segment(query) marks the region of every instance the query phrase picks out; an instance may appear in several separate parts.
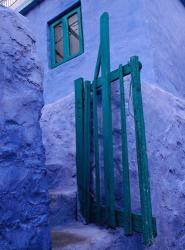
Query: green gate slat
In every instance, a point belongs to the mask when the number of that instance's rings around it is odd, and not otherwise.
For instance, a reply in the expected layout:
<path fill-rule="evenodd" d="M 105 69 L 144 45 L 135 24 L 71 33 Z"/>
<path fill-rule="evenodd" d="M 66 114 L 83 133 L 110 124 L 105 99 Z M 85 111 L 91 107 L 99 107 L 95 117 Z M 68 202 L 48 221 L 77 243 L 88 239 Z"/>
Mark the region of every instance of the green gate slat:
<path fill-rule="evenodd" d="M 86 223 L 95 222 L 113 227 L 118 226 L 124 227 L 126 236 L 136 232 L 143 233 L 144 245 L 150 245 L 157 234 L 156 221 L 152 216 L 149 176 L 145 132 L 142 98 L 141 90 L 140 73 L 142 66 L 137 57 L 132 57 L 127 65 L 120 65 L 118 69 L 110 72 L 110 57 L 109 34 L 109 21 L 108 14 L 104 13 L 101 17 L 100 34 L 100 45 L 92 86 L 88 80 L 84 82 L 82 78 L 75 80 L 75 106 L 76 128 L 76 157 L 77 173 L 78 195 L 80 203 L 80 210 L 86 221 Z M 131 200 L 129 174 L 128 147 L 127 136 L 126 115 L 125 104 L 124 81 L 123 77 L 131 74 L 131 80 L 133 100 L 136 146 L 138 168 L 141 210 L 141 215 L 133 214 L 131 208 Z M 111 88 L 111 83 L 116 80 L 120 80 L 120 104 L 121 126 L 122 159 L 123 177 L 123 210 L 117 210 L 115 204 L 115 191 L 113 157 L 113 142 Z M 102 101 L 102 112 L 103 122 L 102 126 L 103 142 L 104 175 L 105 197 L 105 205 L 101 199 L 100 170 L 98 125 L 97 92 L 101 87 Z M 91 169 L 90 156 L 90 129 L 91 123 L 93 126 L 93 136 L 96 184 L 96 193 L 94 201 L 90 195 L 90 174 Z M 93 119 L 92 124 L 90 118 L 91 110 L 90 101 L 91 103 L 91 90 L 92 92 L 92 111 Z M 101 70 L 101 75 L 99 78 L 100 68 Z"/>
<path fill-rule="evenodd" d="M 84 211 L 83 194 L 84 190 L 83 189 L 83 148 L 84 150 L 83 143 L 83 133 L 84 135 L 83 126 L 84 117 L 83 102 L 83 93 L 84 89 L 83 82 L 83 78 L 78 78 L 80 79 L 75 80 L 75 110 L 76 130 L 76 159 L 77 175 L 78 195 L 79 202 L 80 206 L 80 210 L 82 214 L 83 215 L 84 215 Z"/>
<path fill-rule="evenodd" d="M 84 214 L 86 222 L 87 223 L 89 223 L 90 203 L 90 83 L 89 81 L 85 81 L 84 86 L 84 137 L 83 135 L 84 139 L 84 170 L 83 168 L 84 173 L 84 177 L 83 182 L 84 180 L 84 187 L 83 185 L 84 191 Z"/>
<path fill-rule="evenodd" d="M 120 92 L 120 103 L 121 123 L 121 131 L 122 151 L 122 155 L 123 175 L 123 187 L 124 213 L 125 216 L 124 221 L 124 225 L 125 235 L 131 235 L 133 232 L 132 227 L 132 223 L 131 204 L 130 185 L 129 176 L 129 170 L 128 153 L 127 134 L 126 120 L 125 101 L 124 85 L 123 74 L 123 69 L 122 65 L 119 66 Z"/>
<path fill-rule="evenodd" d="M 98 78 L 100 72 L 101 56 L 101 48 L 99 47 L 97 60 L 94 75 L 94 79 L 92 85 L 93 104 L 93 127 L 94 145 L 95 163 L 95 175 L 96 181 L 95 180 L 96 189 L 96 195 L 97 213 L 97 223 L 100 223 L 100 178 L 99 159 L 99 147 L 98 128 L 98 124 L 97 105 L 97 91 L 96 87 L 97 83 L 96 81 Z"/>
<path fill-rule="evenodd" d="M 150 188 L 149 181 L 148 164 L 146 144 L 145 131 L 144 117 L 143 112 L 143 108 L 141 90 L 140 74 L 139 65 L 139 61 L 137 56 L 135 56 L 130 59 L 131 75 L 132 92 L 133 98 L 134 119 L 135 123 L 136 145 L 137 154 L 138 168 L 139 177 L 140 195 L 141 206 L 143 223 L 143 236 L 145 245 L 150 245 L 152 242 L 154 235 L 153 236 L 152 219 L 152 212 L 151 205 Z"/>
<path fill-rule="evenodd" d="M 112 116 L 111 99 L 111 95 L 110 72 L 110 59 L 109 36 L 109 29 L 108 14 L 104 13 L 101 17 L 100 33 L 101 39 L 100 37 L 101 42 L 100 47 L 101 45 L 101 71 L 102 79 L 101 77 L 102 85 L 102 102 L 103 124 L 103 139 L 104 157 L 105 191 L 106 202 L 107 212 L 106 210 L 107 225 L 110 226 L 115 227 L 115 205 L 114 182 L 113 158 L 113 152 L 112 129 Z"/>
<path fill-rule="evenodd" d="M 96 195 L 97 213 L 97 222 L 100 222 L 100 177 L 99 160 L 99 151 L 98 134 L 98 124 L 97 107 L 97 97 L 96 82 L 94 81 L 92 85 L 94 87 L 92 88 L 93 94 L 93 127 L 94 145 L 95 162 L 95 166 L 96 186 Z"/>

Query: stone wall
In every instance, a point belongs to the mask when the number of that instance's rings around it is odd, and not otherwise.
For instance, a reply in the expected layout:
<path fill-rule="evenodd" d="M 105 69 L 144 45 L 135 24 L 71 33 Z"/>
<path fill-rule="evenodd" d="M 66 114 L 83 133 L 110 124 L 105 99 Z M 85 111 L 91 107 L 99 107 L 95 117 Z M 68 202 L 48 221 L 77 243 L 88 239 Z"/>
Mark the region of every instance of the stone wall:
<path fill-rule="evenodd" d="M 145 120 L 146 135 L 150 177 L 152 205 L 153 213 L 157 223 L 157 236 L 154 241 L 153 245 L 150 249 L 160 250 L 167 249 L 183 250 L 185 247 L 185 231 L 183 218 L 185 209 L 184 187 L 185 183 L 185 171 L 184 167 L 185 163 L 185 147 L 184 145 L 185 137 L 183 132 L 185 128 L 185 101 L 167 92 L 151 83 L 142 82 L 142 87 L 144 114 Z M 136 152 L 134 124 L 132 105 L 132 98 L 129 98 L 129 92 L 128 94 L 129 81 L 124 82 L 127 87 L 126 92 L 127 126 L 128 139 L 129 159 L 132 205 L 132 210 L 136 213 L 140 213 L 140 206 Z M 113 88 L 113 122 L 114 160 L 116 188 L 116 195 L 118 204 L 122 203 L 123 207 L 121 185 L 122 177 L 120 132 L 119 93 L 115 84 Z"/>
<path fill-rule="evenodd" d="M 39 121 L 43 105 L 42 70 L 36 54 L 35 45 L 35 41 L 30 30 L 28 21 L 20 15 L 18 15 L 7 9 L 0 7 L 0 250 L 45 250 L 50 249 L 50 239 L 48 223 L 48 207 L 46 171 L 44 152 Z"/>
<path fill-rule="evenodd" d="M 49 69 L 49 34 L 45 25 L 48 21 L 59 14 L 76 1 L 68 0 L 62 3 L 55 0 L 51 3 L 47 0 L 28 14 L 28 18 L 34 22 L 32 24 L 38 35 L 38 49 L 41 57 L 45 64 L 45 99 L 48 104 L 44 107 L 41 121 L 46 152 L 46 163 L 48 167 L 50 190 L 72 190 L 76 188 L 75 181 L 75 138 L 74 115 L 74 97 L 73 93 L 75 79 L 81 76 L 87 79 L 92 80 L 99 42 L 99 16 L 106 10 L 110 15 L 111 65 L 114 70 L 120 63 L 126 64 L 130 56 L 138 55 L 143 65 L 142 74 L 143 96 L 149 164 L 153 213 L 156 218 L 158 234 L 151 249 L 159 250 L 174 249 L 181 250 L 185 249 L 185 235 L 183 215 L 185 210 L 184 185 L 184 154 L 185 150 L 184 143 L 185 116 L 184 89 L 185 76 L 184 71 L 185 32 L 183 27 L 185 20 L 185 12 L 182 3 L 178 0 L 170 0 L 158 1 L 142 0 L 112 1 L 108 0 L 102 1 L 93 1 L 81 0 L 85 49 L 84 54 L 54 69 Z M 134 212 L 140 212 L 140 206 L 138 185 L 134 130 L 132 113 L 132 109 L 127 96 L 127 109 L 130 172 L 132 187 L 132 207 Z M 114 161 L 116 181 L 116 197 L 118 206 L 122 205 L 121 166 L 120 155 L 121 151 L 119 119 L 119 94 L 115 87 L 113 97 L 114 156 Z M 135 235 L 131 238 L 122 237 L 125 249 L 133 250 L 143 249 L 142 238 Z M 67 211 L 75 211 L 73 202 L 66 205 Z M 75 219 L 75 213 L 70 217 Z"/>

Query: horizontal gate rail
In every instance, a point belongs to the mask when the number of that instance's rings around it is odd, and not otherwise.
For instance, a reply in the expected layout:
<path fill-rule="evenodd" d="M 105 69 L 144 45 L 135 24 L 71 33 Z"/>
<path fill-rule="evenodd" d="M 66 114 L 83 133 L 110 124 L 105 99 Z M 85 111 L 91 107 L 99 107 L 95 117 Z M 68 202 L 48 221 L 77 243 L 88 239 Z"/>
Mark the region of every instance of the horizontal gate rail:
<path fill-rule="evenodd" d="M 120 75 L 119 71 L 120 73 L 120 69 L 115 69 L 117 70 L 112 70 L 114 71 L 110 72 L 110 82 L 115 82 L 113 81 L 119 80 Z M 127 76 L 131 74 L 131 68 L 129 63 L 127 64 L 123 66 L 122 65 L 123 77 Z M 102 86 L 101 78 L 100 76 L 97 80 L 97 88 L 103 87 Z M 140 71 L 142 69 L 142 65 L 140 61 L 139 63 L 139 67 Z"/>
<path fill-rule="evenodd" d="M 140 215 L 132 213 L 132 222 L 133 230 L 134 232 L 143 233 L 143 222 L 142 215 Z M 126 216 L 124 211 L 118 210 L 116 208 L 115 212 L 115 216 L 116 226 L 125 228 L 125 224 L 128 224 L 125 221 Z M 97 206 L 96 203 L 91 203 L 91 211 L 90 222 L 95 223 L 93 222 L 97 222 L 96 217 L 97 210 Z M 105 214 L 106 208 L 103 206 L 101 206 L 100 209 L 100 217 L 101 219 L 100 224 L 102 225 L 106 225 L 106 219 Z M 157 235 L 156 219 L 153 216 L 152 219 L 152 224 L 153 236 L 156 237 Z"/>

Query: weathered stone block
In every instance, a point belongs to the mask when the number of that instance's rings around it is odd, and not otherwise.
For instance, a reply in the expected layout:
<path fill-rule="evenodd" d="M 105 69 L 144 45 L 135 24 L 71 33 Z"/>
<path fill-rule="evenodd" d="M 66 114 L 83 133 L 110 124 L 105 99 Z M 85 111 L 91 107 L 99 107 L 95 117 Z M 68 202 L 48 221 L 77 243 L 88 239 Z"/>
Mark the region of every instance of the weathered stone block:
<path fill-rule="evenodd" d="M 28 249 L 41 250 L 45 250 L 50 249 L 50 240 L 48 222 L 48 192 L 46 174 L 45 159 L 40 126 L 39 121 L 43 105 L 42 70 L 36 54 L 35 41 L 32 34 L 29 29 L 29 23 L 25 18 L 5 8 L 0 7 L 0 108 L 0 205 L 0 250 L 24 250 Z"/>

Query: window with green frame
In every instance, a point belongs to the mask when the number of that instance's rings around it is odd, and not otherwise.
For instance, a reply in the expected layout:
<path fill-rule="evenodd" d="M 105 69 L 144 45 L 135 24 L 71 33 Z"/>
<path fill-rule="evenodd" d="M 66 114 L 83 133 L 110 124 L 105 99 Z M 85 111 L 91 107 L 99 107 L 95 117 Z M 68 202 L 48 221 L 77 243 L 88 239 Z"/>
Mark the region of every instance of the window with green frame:
<path fill-rule="evenodd" d="M 50 28 L 51 50 L 51 67 L 55 67 L 79 55 L 83 53 L 83 37 L 82 30 L 81 15 L 81 11 L 80 7 L 78 7 L 73 10 L 65 15 L 61 17 L 56 21 L 51 24 L 50 23 Z"/>

